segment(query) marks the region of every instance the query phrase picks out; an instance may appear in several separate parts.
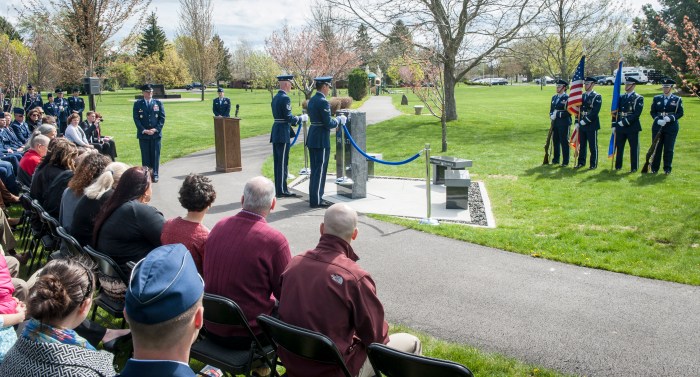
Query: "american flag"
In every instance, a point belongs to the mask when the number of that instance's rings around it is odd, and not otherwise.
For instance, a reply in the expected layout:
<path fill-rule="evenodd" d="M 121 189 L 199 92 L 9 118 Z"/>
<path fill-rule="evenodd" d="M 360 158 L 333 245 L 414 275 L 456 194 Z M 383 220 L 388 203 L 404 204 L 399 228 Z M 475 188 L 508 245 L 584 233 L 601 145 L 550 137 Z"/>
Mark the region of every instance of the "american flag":
<path fill-rule="evenodd" d="M 581 105 L 582 101 L 583 87 L 584 73 L 585 59 L 585 54 L 581 59 L 577 67 L 572 80 L 571 85 L 567 108 L 568 112 L 575 116 L 579 114 L 579 109 Z"/>

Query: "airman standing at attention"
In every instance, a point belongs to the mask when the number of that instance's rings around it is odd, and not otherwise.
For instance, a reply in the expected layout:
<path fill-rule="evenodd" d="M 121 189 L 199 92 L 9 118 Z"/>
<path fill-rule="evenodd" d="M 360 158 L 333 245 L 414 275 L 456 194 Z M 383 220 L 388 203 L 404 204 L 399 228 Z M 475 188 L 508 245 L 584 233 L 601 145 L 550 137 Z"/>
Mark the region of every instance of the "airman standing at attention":
<path fill-rule="evenodd" d="M 230 117 L 231 103 L 230 99 L 224 96 L 224 89 L 220 87 L 217 90 L 218 97 L 213 100 L 213 110 L 214 116 L 221 117 Z"/>
<path fill-rule="evenodd" d="M 598 157 L 597 133 L 600 128 L 599 113 L 602 103 L 602 96 L 593 90 L 596 83 L 596 79 L 592 77 L 586 77 L 584 80 L 585 91 L 582 96 L 582 100 L 579 127 L 580 151 L 576 168 L 584 167 L 586 164 L 587 147 L 590 152 L 590 163 L 589 170 L 597 169 Z"/>
<path fill-rule="evenodd" d="M 79 88 L 73 88 L 73 93 L 72 97 L 68 98 L 68 105 L 69 111 L 66 115 L 66 117 L 72 113 L 76 113 L 79 115 L 81 123 L 83 119 L 82 115 L 85 108 L 85 104 L 83 98 L 79 96 L 80 92 Z"/>
<path fill-rule="evenodd" d="M 159 161 L 161 149 L 162 130 L 165 122 L 165 113 L 161 101 L 152 98 L 153 93 L 153 89 L 150 83 L 142 86 L 143 99 L 139 99 L 134 103 L 133 110 L 133 117 L 137 130 L 137 135 L 141 152 L 142 165 L 148 167 L 152 170 L 152 182 L 156 183 L 159 179 Z"/>
<path fill-rule="evenodd" d="M 64 97 L 64 91 L 60 88 L 56 88 L 55 92 L 57 97 L 53 100 L 58 109 L 57 122 L 59 126 L 59 133 L 61 134 L 65 133 L 65 130 L 67 126 L 67 118 L 70 113 L 68 102 Z"/>
<path fill-rule="evenodd" d="M 626 93 L 620 96 L 619 107 L 618 122 L 613 123 L 614 131 L 616 135 L 615 144 L 617 151 L 615 163 L 615 170 L 620 170 L 622 167 L 622 162 L 625 145 L 629 141 L 630 151 L 631 168 L 630 173 L 634 173 L 638 170 L 639 150 L 639 134 L 642 130 L 639 118 L 643 110 L 644 104 L 644 98 L 634 91 L 636 84 L 640 82 L 634 77 L 627 77 L 625 80 L 625 89 Z"/>
<path fill-rule="evenodd" d="M 671 174 L 675 142 L 679 129 L 679 120 L 684 114 L 682 99 L 671 92 L 675 83 L 672 79 L 663 79 L 662 84 L 663 94 L 654 97 L 651 108 L 651 115 L 654 120 L 652 127 L 652 141 L 660 131 L 662 134 L 662 139 L 656 149 L 651 166 L 652 173 L 658 172 L 661 162 L 661 157 L 663 153 L 663 170 L 666 175 Z"/>
<path fill-rule="evenodd" d="M 27 93 L 22 96 L 22 105 L 26 113 L 27 113 L 36 107 L 40 107 L 43 105 L 43 101 L 40 95 L 36 93 L 36 92 L 32 85 L 28 83 L 27 89 Z"/>
<path fill-rule="evenodd" d="M 0 88 L 0 112 L 11 112 L 12 110 L 12 104 L 10 99 L 6 98 L 4 88 Z"/>
<path fill-rule="evenodd" d="M 554 152 L 552 162 L 552 164 L 558 164 L 560 161 L 560 154 L 562 158 L 561 166 L 567 166 L 569 162 L 569 130 L 572 122 L 570 113 L 567 110 L 568 96 L 566 92 L 568 85 L 567 81 L 559 79 L 556 83 L 556 94 L 552 98 L 550 106 L 550 118 L 553 124 L 552 136 Z"/>
<path fill-rule="evenodd" d="M 279 91 L 274 97 L 271 104 L 274 121 L 271 132 L 270 141 L 273 145 L 274 172 L 275 192 L 276 197 L 294 197 L 299 196 L 290 192 L 287 186 L 288 166 L 290 144 L 290 140 L 293 131 L 290 127 L 301 124 L 304 120 L 308 121 L 308 115 L 294 116 L 291 109 L 291 101 L 288 94 L 292 87 L 293 75 L 281 75 L 277 77 L 279 84 Z"/>
<path fill-rule="evenodd" d="M 58 117 L 59 113 L 58 107 L 55 103 L 54 100 L 53 95 L 50 91 L 47 95 L 47 99 L 46 103 L 44 103 L 43 107 L 44 111 L 47 116 Z"/>

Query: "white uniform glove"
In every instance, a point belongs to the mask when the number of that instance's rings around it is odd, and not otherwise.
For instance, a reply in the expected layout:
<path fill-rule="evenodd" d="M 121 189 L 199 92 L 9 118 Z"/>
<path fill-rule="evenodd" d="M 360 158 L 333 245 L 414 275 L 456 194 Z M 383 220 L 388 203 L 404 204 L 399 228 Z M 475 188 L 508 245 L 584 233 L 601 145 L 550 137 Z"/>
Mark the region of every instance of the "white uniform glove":
<path fill-rule="evenodd" d="M 662 119 L 667 123 L 669 123 L 671 121 L 669 117 L 667 116 L 666 116 Z"/>
<path fill-rule="evenodd" d="M 624 127 L 624 125 L 622 121 L 620 121 L 617 123 L 620 127 Z"/>
<path fill-rule="evenodd" d="M 550 116 L 551 121 L 552 120 L 555 120 L 556 118 L 556 113 L 552 113 Z"/>
<path fill-rule="evenodd" d="M 657 124 L 663 127 L 663 126 L 668 122 L 663 119 L 661 119 L 657 121 Z"/>
<path fill-rule="evenodd" d="M 308 122 L 309 120 L 308 114 L 303 114 L 299 117 L 301 118 L 301 122 Z"/>
<path fill-rule="evenodd" d="M 580 120 L 580 124 L 581 126 L 585 126 L 586 124 L 585 120 Z"/>
<path fill-rule="evenodd" d="M 344 115 L 338 115 L 340 116 L 336 117 L 337 122 L 341 124 L 341 125 L 345 125 L 347 120 L 347 117 Z"/>
<path fill-rule="evenodd" d="M 614 127 L 612 127 L 612 133 L 615 134 L 616 130 L 616 128 Z"/>

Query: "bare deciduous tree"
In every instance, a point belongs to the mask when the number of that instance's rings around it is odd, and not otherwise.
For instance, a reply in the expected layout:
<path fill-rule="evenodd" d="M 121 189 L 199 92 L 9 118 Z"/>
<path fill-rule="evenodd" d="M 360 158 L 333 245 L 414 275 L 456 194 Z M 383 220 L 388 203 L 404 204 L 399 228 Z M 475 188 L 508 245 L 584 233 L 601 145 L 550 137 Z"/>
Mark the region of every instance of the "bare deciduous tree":
<path fill-rule="evenodd" d="M 313 88 L 313 78 L 318 75 L 324 74 L 327 72 L 322 72 L 317 62 L 319 61 L 317 54 L 325 54 L 319 47 L 320 43 L 318 37 L 311 28 L 307 27 L 302 28 L 299 32 L 293 32 L 286 24 L 283 28 L 272 33 L 270 37 L 266 39 L 266 50 L 283 70 L 290 74 L 295 74 L 294 85 L 304 93 L 306 99 L 310 99 Z"/>
<path fill-rule="evenodd" d="M 193 78 L 202 83 L 201 92 L 201 100 L 204 101 L 204 87 L 205 83 L 214 79 L 219 57 L 213 39 L 214 33 L 212 0 L 180 0 L 180 8 L 179 12 L 180 20 L 176 42 L 177 50 L 187 63 Z"/>

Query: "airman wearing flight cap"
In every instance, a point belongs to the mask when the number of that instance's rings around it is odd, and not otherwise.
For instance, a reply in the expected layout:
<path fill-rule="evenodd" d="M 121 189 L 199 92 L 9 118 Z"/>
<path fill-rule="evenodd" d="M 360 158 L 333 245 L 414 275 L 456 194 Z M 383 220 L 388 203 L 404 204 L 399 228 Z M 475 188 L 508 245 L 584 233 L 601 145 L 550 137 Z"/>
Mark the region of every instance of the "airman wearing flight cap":
<path fill-rule="evenodd" d="M 596 83 L 596 79 L 592 77 L 585 77 L 584 82 L 585 91 L 582 95 L 582 100 L 579 124 L 579 129 L 580 151 L 576 168 L 584 167 L 586 165 L 587 149 L 590 151 L 590 164 L 589 169 L 596 169 L 598 161 L 598 154 L 597 133 L 600 128 L 599 113 L 602 103 L 602 96 L 593 90 Z"/>
<path fill-rule="evenodd" d="M 638 170 L 639 152 L 639 134 L 642 130 L 640 121 L 639 119 L 643 110 L 644 104 L 644 99 L 641 95 L 637 94 L 634 90 L 639 81 L 633 77 L 626 77 L 625 82 L 625 94 L 621 95 L 619 99 L 619 106 L 618 121 L 612 124 L 615 134 L 615 145 L 616 149 L 615 170 L 620 170 L 622 167 L 622 162 L 625 145 L 629 141 L 631 168 L 630 173 L 634 173 Z"/>
<path fill-rule="evenodd" d="M 79 96 L 80 92 L 79 88 L 75 87 L 72 91 L 72 97 L 68 98 L 68 110 L 67 116 L 73 113 L 79 114 L 81 123 L 83 120 L 82 116 L 85 108 L 85 103 L 82 97 Z"/>
<path fill-rule="evenodd" d="M 213 100 L 213 110 L 214 116 L 221 117 L 230 117 L 231 103 L 230 99 L 224 96 L 224 89 L 220 87 L 217 90 L 218 97 Z"/>
<path fill-rule="evenodd" d="M 27 113 L 36 107 L 40 107 L 43 105 L 43 101 L 40 95 L 36 93 L 34 87 L 29 83 L 27 87 L 27 92 L 22 97 L 22 105 L 24 109 Z"/>
<path fill-rule="evenodd" d="M 125 317 L 132 331 L 134 353 L 133 358 L 128 360 L 120 376 L 124 377 L 139 376 L 160 377 L 158 376 L 191 377 L 196 376 L 188 365 L 191 346 L 203 325 L 203 314 L 202 299 L 204 291 L 204 283 L 187 248 L 181 244 L 171 244 L 156 248 L 134 267 L 125 297 Z"/>
<path fill-rule="evenodd" d="M 308 115 L 294 116 L 291 109 L 291 101 L 288 94 L 292 87 L 293 75 L 281 75 L 277 77 L 280 89 L 271 102 L 272 114 L 274 119 L 270 137 L 270 141 L 273 145 L 274 177 L 276 197 L 293 197 L 298 195 L 289 192 L 287 184 L 289 151 L 290 149 L 290 141 L 293 131 L 291 126 L 296 126 L 301 124 L 304 120 L 308 121 Z"/>
<path fill-rule="evenodd" d="M 569 131 L 572 121 L 570 113 L 567 111 L 568 97 L 566 93 L 569 84 L 566 80 L 559 79 L 556 83 L 556 93 L 552 98 L 550 106 L 550 118 L 552 122 L 552 137 L 554 153 L 553 154 L 552 164 L 559 164 L 561 155 L 561 166 L 567 166 L 569 162 Z"/>
<path fill-rule="evenodd" d="M 143 98 L 135 101 L 133 108 L 133 117 L 137 130 L 137 135 L 141 152 L 142 165 L 148 167 L 152 170 L 152 182 L 158 182 L 159 178 L 159 163 L 161 148 L 162 130 L 164 126 L 165 118 L 165 114 L 163 104 L 158 100 L 152 98 L 153 93 L 153 89 L 150 84 L 146 84 L 141 87 Z"/>
<path fill-rule="evenodd" d="M 682 99 L 671 92 L 676 81 L 666 77 L 662 82 L 662 87 L 663 93 L 654 97 L 651 108 L 651 117 L 654 119 L 652 127 L 652 141 L 660 131 L 663 137 L 657 146 L 651 166 L 651 173 L 657 173 L 660 167 L 662 154 L 663 156 L 663 169 L 665 174 L 671 174 L 675 142 L 679 129 L 679 120 L 684 114 Z"/>

